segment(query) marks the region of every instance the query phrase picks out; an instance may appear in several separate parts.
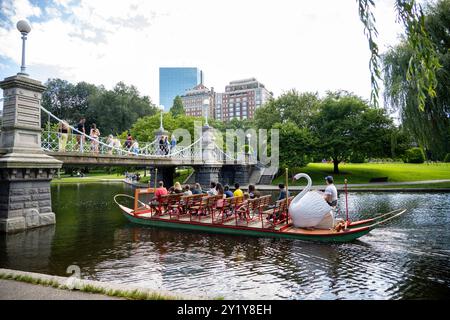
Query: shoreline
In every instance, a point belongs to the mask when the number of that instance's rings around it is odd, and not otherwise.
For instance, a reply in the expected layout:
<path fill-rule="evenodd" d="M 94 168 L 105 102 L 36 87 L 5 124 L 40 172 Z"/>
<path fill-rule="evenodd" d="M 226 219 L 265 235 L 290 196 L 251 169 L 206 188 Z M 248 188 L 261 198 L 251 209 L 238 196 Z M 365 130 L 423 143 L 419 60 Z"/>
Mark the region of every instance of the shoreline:
<path fill-rule="evenodd" d="M 125 284 L 120 284 L 109 282 L 81 279 L 73 277 L 65 277 L 17 270 L 0 268 L 0 281 L 13 281 L 8 285 L 17 289 L 23 288 L 24 283 L 28 284 L 31 286 L 27 293 L 30 296 L 35 296 L 41 298 L 41 294 L 50 290 L 57 295 L 69 295 L 78 296 L 83 294 L 90 298 L 102 298 L 136 300 L 186 300 L 199 299 L 203 300 L 214 299 L 200 296 L 187 296 L 163 290 L 158 290 Z M 7 297 L 0 296 L 0 300 L 7 300 Z M 223 297 L 217 297 L 216 299 L 220 299 Z"/>

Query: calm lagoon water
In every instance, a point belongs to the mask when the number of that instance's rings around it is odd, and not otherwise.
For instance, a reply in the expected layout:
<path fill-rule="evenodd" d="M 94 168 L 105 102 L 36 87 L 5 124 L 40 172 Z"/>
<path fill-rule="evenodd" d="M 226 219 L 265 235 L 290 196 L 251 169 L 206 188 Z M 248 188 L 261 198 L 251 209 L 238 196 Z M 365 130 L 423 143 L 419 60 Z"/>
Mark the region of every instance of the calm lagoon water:
<path fill-rule="evenodd" d="M 321 244 L 290 240 L 230 236 L 142 227 L 128 223 L 111 199 L 117 193 L 134 193 L 128 185 L 104 184 L 56 185 L 52 187 L 52 200 L 57 219 L 56 225 L 12 235 L 0 235 L 0 267 L 65 276 L 68 265 L 79 265 L 82 278 L 132 284 L 152 288 L 160 288 L 184 294 L 218 296 L 234 299 L 437 299 L 450 298 L 450 193 L 349 193 L 350 215 L 352 219 L 367 218 L 379 212 L 385 212 L 402 207 L 408 208 L 408 213 L 352 243 L 342 244 Z M 340 196 L 339 205 L 344 209 L 344 197 Z"/>

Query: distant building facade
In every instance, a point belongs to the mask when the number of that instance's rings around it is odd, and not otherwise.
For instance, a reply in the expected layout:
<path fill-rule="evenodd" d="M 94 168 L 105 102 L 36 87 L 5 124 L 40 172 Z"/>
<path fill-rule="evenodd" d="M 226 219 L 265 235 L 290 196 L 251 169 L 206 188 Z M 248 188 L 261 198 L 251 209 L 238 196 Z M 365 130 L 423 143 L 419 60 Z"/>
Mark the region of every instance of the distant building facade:
<path fill-rule="evenodd" d="M 184 95 L 186 91 L 202 83 L 203 83 L 203 73 L 199 68 L 173 67 L 161 67 L 159 70 L 159 104 L 164 106 L 165 111 L 168 111 L 172 106 L 174 98 L 178 95 Z"/>
<path fill-rule="evenodd" d="M 215 95 L 214 88 L 210 89 L 203 85 L 204 84 L 199 84 L 191 89 L 186 91 L 181 97 L 185 111 L 185 114 L 189 116 L 201 117 L 205 117 L 206 108 L 204 104 L 204 100 L 208 100 L 208 118 L 214 118 L 215 116 L 214 109 L 215 111 Z"/>
<path fill-rule="evenodd" d="M 273 95 L 271 92 L 267 90 L 263 84 L 259 82 L 254 78 L 232 81 L 226 86 L 225 91 L 221 96 L 217 95 L 216 101 L 216 109 L 215 111 L 216 119 L 224 121 L 229 121 L 235 118 L 240 120 L 249 119 L 253 119 L 256 109 L 268 101 Z"/>

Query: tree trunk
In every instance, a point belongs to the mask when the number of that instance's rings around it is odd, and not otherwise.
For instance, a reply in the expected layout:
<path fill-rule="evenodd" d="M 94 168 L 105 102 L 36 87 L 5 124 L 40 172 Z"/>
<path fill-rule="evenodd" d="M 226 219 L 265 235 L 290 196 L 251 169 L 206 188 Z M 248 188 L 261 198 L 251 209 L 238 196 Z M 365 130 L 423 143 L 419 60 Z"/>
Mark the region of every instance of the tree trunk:
<path fill-rule="evenodd" d="M 334 174 L 339 174 L 339 168 L 338 166 L 339 164 L 341 162 L 335 159 L 333 159 L 334 170 L 333 171 Z"/>

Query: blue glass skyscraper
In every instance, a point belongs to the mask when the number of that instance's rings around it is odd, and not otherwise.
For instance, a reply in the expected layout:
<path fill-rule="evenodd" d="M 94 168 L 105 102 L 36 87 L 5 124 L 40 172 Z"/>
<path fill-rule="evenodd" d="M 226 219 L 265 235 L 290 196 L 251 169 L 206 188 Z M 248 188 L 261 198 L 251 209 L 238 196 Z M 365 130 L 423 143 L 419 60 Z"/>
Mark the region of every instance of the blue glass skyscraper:
<path fill-rule="evenodd" d="M 178 95 L 183 95 L 187 89 L 191 89 L 201 83 L 203 83 L 203 75 L 201 70 L 197 68 L 175 67 L 161 67 L 159 70 L 159 104 L 164 106 L 165 111 L 168 111 L 172 106 L 174 98 Z"/>

